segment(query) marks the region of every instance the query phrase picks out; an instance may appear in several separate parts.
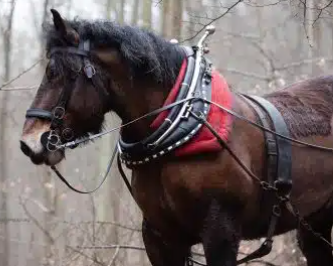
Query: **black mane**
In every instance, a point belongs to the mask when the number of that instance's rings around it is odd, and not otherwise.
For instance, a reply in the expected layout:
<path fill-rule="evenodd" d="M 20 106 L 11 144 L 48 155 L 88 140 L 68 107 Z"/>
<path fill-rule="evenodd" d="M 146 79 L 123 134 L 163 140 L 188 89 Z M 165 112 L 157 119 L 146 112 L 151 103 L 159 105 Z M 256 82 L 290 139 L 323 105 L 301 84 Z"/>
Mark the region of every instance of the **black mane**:
<path fill-rule="evenodd" d="M 113 47 L 117 48 L 129 64 L 131 77 L 149 74 L 153 76 L 155 80 L 168 86 L 174 82 L 181 66 L 182 60 L 185 56 L 184 52 L 178 45 L 172 44 L 150 31 L 131 26 L 122 26 L 110 21 L 101 20 L 91 21 L 74 19 L 76 20 L 66 21 L 70 26 L 78 32 L 81 41 L 89 39 L 94 46 Z M 45 26 L 46 48 L 48 52 L 53 47 L 65 46 L 66 45 L 55 30 L 53 24 L 49 24 Z M 75 62 L 66 62 L 66 64 L 72 64 Z"/>

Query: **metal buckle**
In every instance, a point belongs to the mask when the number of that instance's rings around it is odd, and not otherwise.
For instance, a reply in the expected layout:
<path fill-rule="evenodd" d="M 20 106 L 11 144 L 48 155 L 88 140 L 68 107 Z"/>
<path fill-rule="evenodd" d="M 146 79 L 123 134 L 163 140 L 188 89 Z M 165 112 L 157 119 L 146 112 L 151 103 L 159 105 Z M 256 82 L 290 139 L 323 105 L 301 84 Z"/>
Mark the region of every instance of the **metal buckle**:
<path fill-rule="evenodd" d="M 59 120 L 63 119 L 65 115 L 65 111 L 64 107 L 58 106 L 54 108 L 52 112 L 53 113 L 53 117 Z"/>
<path fill-rule="evenodd" d="M 87 60 L 85 60 L 85 62 L 84 71 L 86 75 L 89 79 L 93 77 L 96 73 L 96 71 L 93 65 Z"/>
<path fill-rule="evenodd" d="M 181 118 L 184 119 L 188 119 L 189 117 L 189 115 L 193 108 L 193 104 L 191 104 L 187 106 L 184 116 L 183 114 Z"/>

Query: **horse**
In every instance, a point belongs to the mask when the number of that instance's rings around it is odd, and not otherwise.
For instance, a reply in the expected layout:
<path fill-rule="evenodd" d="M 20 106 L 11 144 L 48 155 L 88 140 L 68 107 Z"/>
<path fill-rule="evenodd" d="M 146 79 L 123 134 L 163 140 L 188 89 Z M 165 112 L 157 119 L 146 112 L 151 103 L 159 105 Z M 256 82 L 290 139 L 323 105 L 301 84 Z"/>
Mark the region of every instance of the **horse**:
<path fill-rule="evenodd" d="M 333 144 L 332 128 L 333 100 L 333 76 L 324 76 L 298 82 L 283 89 L 256 98 L 230 91 L 226 81 L 205 56 L 207 49 L 201 42 L 199 46 L 187 47 L 169 41 L 146 29 L 103 20 L 64 19 L 57 10 L 51 9 L 53 21 L 45 26 L 46 53 L 49 59 L 43 79 L 32 103 L 27 112 L 20 141 L 20 149 L 37 165 L 44 164 L 53 167 L 64 159 L 66 147 L 66 143 L 88 143 L 89 136 L 101 133 L 106 112 L 115 112 L 122 121 L 118 150 L 119 158 L 132 172 L 130 185 L 133 196 L 142 213 L 142 236 L 148 257 L 153 266 L 181 266 L 188 262 L 192 246 L 199 243 L 203 245 L 207 266 L 234 266 L 240 263 L 237 258 L 240 241 L 265 237 L 269 240 L 274 236 L 296 229 L 299 246 L 307 261 L 307 266 L 332 266 L 331 231 L 333 220 L 332 192 L 333 188 L 333 165 L 330 161 Z M 266 176 L 275 177 L 272 184 Z M 208 28 L 205 38 L 213 32 Z M 265 246 L 271 248 L 271 240 Z M 279 177 L 282 185 L 278 187 Z"/>

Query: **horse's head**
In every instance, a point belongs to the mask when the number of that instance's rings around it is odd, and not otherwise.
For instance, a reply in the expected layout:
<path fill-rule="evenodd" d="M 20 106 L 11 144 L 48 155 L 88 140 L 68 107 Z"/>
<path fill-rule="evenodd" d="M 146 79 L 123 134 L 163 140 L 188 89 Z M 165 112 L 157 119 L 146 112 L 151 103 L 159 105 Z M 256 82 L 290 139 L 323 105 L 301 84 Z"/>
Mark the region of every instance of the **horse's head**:
<path fill-rule="evenodd" d="M 57 144 L 84 137 L 89 134 L 99 132 L 102 127 L 105 113 L 111 110 L 115 111 L 123 121 L 132 119 L 162 104 L 167 92 L 160 88 L 169 87 L 174 81 L 182 61 L 182 56 L 180 52 L 175 50 L 175 46 L 149 32 L 126 26 L 120 26 L 108 21 L 89 22 L 85 21 L 64 21 L 57 11 L 51 10 L 53 17 L 53 24 L 49 25 L 46 31 L 46 51 L 49 59 L 42 82 L 26 116 L 21 139 L 21 149 L 23 153 L 30 157 L 33 163 L 53 165 L 61 161 L 64 156 L 64 151 L 56 148 Z"/>
<path fill-rule="evenodd" d="M 109 97 L 108 75 L 103 72 L 100 62 L 97 63 L 97 54 L 91 53 L 90 44 L 87 40 L 82 41 L 78 32 L 65 21 L 61 17 L 57 11 L 51 10 L 53 17 L 53 23 L 52 28 L 48 29 L 47 50 L 49 61 L 47 65 L 43 79 L 30 108 L 27 113 L 21 140 L 21 150 L 36 164 L 44 163 L 53 165 L 59 162 L 64 156 L 64 151 L 56 149 L 56 144 L 62 142 L 68 141 L 85 136 L 89 133 L 94 133 L 100 130 L 104 119 L 104 115 L 108 108 L 109 102 Z"/>

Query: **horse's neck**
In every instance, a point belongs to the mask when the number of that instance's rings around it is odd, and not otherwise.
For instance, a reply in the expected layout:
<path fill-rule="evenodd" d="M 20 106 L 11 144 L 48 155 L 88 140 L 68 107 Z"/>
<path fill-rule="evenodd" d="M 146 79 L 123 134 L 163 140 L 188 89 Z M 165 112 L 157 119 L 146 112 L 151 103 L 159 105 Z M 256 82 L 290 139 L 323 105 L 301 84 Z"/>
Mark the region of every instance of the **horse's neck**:
<path fill-rule="evenodd" d="M 122 104 L 122 111 L 118 114 L 121 118 L 123 124 L 127 123 L 131 121 L 163 106 L 164 101 L 169 93 L 170 89 L 164 88 L 162 86 L 152 85 L 142 83 L 137 85 L 135 85 L 131 88 L 127 89 L 128 93 L 125 93 L 123 99 L 121 100 Z M 150 125 L 155 117 L 149 117 L 138 121 L 131 125 L 127 127 L 122 131 L 122 135 L 123 139 L 131 142 L 140 140 L 144 138 L 151 133 Z"/>

